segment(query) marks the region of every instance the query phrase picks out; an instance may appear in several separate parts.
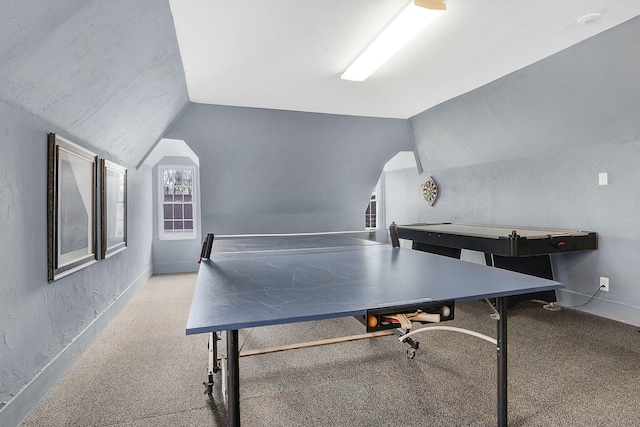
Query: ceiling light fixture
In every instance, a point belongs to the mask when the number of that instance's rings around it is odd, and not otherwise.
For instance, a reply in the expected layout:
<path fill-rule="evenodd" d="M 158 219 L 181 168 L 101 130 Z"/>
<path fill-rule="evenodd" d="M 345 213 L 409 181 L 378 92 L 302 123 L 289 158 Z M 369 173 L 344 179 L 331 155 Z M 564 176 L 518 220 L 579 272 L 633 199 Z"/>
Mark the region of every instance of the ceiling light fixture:
<path fill-rule="evenodd" d="M 354 61 L 340 77 L 345 80 L 363 81 L 440 15 L 447 8 L 443 0 L 416 0 L 409 3 L 360 55 Z"/>

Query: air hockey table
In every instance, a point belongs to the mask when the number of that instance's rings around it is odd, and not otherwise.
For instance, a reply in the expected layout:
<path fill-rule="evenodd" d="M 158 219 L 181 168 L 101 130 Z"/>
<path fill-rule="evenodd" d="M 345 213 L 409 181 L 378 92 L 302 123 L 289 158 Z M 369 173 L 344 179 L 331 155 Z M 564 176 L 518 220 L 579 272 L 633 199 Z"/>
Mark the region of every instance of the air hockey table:
<path fill-rule="evenodd" d="M 559 229 L 541 229 L 522 227 L 496 226 L 450 223 L 422 223 L 406 225 L 390 225 L 390 236 L 395 245 L 399 245 L 399 239 L 411 240 L 413 249 L 459 259 L 463 248 L 484 253 L 486 265 L 553 280 L 553 274 L 550 255 L 571 252 L 596 250 L 598 245 L 597 233 L 588 231 L 563 230 Z M 527 299 L 537 299 L 549 302 L 556 301 L 555 290 L 520 296 L 510 299 L 510 306 Z"/>

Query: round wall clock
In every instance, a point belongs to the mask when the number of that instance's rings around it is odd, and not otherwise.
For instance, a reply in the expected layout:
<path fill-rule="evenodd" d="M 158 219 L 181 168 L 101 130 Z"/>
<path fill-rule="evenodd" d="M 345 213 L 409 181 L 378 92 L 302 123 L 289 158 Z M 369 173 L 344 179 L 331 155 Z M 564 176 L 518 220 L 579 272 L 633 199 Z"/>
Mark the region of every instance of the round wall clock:
<path fill-rule="evenodd" d="M 438 194 L 438 185 L 432 177 L 429 178 L 425 183 L 421 185 L 422 191 L 423 196 L 430 206 L 434 204 L 437 198 Z"/>

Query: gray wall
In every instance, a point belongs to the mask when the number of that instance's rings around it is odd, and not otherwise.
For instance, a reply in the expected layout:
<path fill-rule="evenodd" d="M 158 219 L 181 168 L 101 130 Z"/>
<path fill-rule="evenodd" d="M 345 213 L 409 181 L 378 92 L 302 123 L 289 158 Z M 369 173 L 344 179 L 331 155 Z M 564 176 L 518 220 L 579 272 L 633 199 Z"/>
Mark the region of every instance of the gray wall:
<path fill-rule="evenodd" d="M 547 155 L 561 155 L 566 151 L 635 140 L 640 134 L 639 106 L 640 98 L 640 21 L 637 17 L 547 58 L 470 92 L 434 107 L 410 119 L 422 165 L 425 170 L 433 170 L 521 158 L 536 158 Z M 569 171 L 575 164 L 567 164 L 564 169 Z"/>
<path fill-rule="evenodd" d="M 128 249 L 50 284 L 47 280 L 47 132 L 56 132 L 97 152 L 103 158 L 103 153 L 90 144 L 64 132 L 32 115 L 0 101 L 0 224 L 0 301 L 0 402 L 10 402 L 0 410 L 0 425 L 13 426 L 26 415 L 113 317 L 132 292 L 127 291 L 143 283 L 151 274 L 151 171 L 147 166 L 138 170 L 126 160 L 107 157 L 128 167 Z"/>
<path fill-rule="evenodd" d="M 126 159 L 134 164 L 139 161 L 189 101 L 182 65 L 168 0 L 87 0 L 25 0 L 21 1 L 3 1 L 0 14 L 0 98 L 62 129 L 70 130 L 77 138 L 92 141 L 93 145 L 118 158 Z"/>
<path fill-rule="evenodd" d="M 640 326 L 640 270 L 636 265 L 639 253 L 640 225 L 637 220 L 640 204 L 640 167 L 640 49 L 640 19 L 636 18 L 615 28 L 476 90 L 428 110 L 410 119 L 425 174 L 411 184 L 418 185 L 430 174 L 439 182 L 441 195 L 432 208 L 425 203 L 419 208 L 416 220 L 423 222 L 454 222 L 561 228 L 599 232 L 599 250 L 595 252 L 553 256 L 555 276 L 568 287 L 560 293 L 560 302 L 568 306 L 584 303 L 597 290 L 600 276 L 610 277 L 612 290 L 580 309 Z M 609 172 L 609 186 L 598 186 L 598 172 Z"/>
<path fill-rule="evenodd" d="M 405 120 L 383 119 L 271 110 L 191 104 L 164 136 L 185 141 L 200 159 L 202 233 L 211 232 L 218 234 L 300 232 L 358 230 L 364 229 L 364 212 L 385 163 L 399 151 L 412 149 Z"/>
<path fill-rule="evenodd" d="M 134 1 L 26 0 L 18 2 L 3 2 L 0 14 L 0 142 L 0 220 L 4 226 L 0 232 L 0 395 L 0 425 L 13 426 L 27 414 L 112 318 L 135 288 L 151 275 L 151 245 L 152 237 L 151 168 L 135 169 L 136 165 L 188 102 L 185 79 L 168 1 L 144 0 Z M 51 284 L 47 282 L 46 200 L 47 132 L 56 132 L 93 150 L 101 156 L 128 166 L 129 204 L 129 249 Z"/>
<path fill-rule="evenodd" d="M 419 186 L 419 174 L 416 168 L 412 167 L 391 171 L 384 172 L 381 177 L 381 185 L 383 193 L 382 198 L 383 199 L 381 208 L 384 209 L 385 222 L 380 224 L 380 228 L 385 228 L 392 222 L 396 222 L 396 224 L 409 224 L 417 221 L 419 209 L 423 207 L 421 202 L 424 202 Z"/>

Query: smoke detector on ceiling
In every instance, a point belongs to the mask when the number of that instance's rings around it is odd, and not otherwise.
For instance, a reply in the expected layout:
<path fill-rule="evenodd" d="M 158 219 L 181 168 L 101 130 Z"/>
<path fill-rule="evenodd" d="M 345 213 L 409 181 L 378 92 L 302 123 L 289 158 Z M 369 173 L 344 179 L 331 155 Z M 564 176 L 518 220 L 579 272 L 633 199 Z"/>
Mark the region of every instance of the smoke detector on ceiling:
<path fill-rule="evenodd" d="M 600 13 L 594 12 L 596 13 L 591 13 L 583 16 L 578 19 L 577 22 L 578 24 L 587 25 L 597 20 L 601 17 Z"/>

